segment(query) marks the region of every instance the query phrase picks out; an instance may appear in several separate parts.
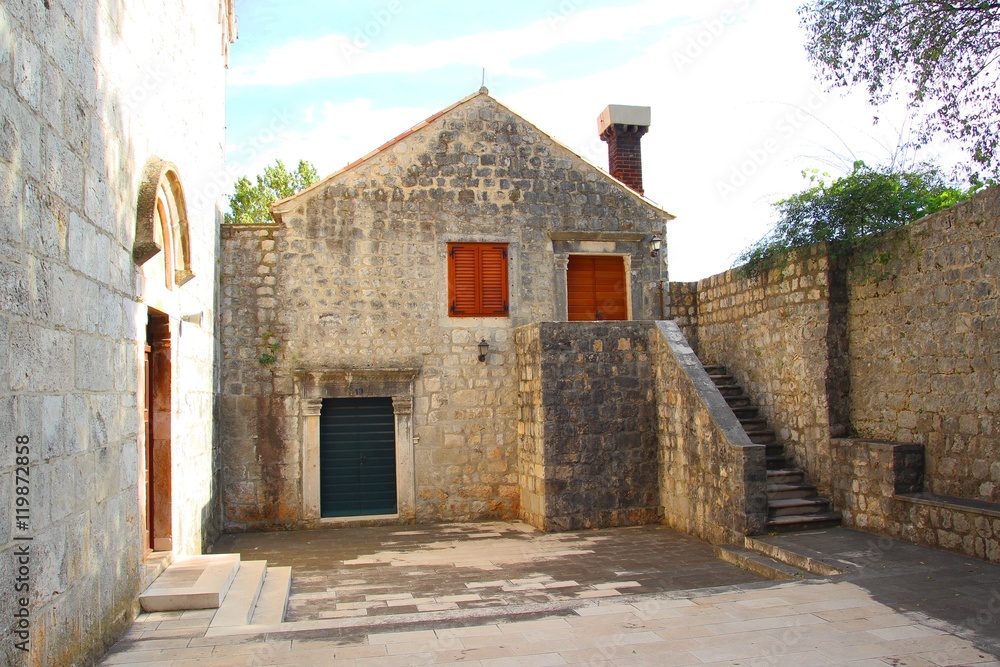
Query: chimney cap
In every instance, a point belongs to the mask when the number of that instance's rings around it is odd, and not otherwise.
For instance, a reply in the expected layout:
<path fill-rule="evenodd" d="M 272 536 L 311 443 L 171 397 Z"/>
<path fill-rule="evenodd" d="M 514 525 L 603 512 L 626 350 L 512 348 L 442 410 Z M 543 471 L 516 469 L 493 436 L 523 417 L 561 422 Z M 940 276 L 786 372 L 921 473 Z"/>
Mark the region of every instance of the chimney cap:
<path fill-rule="evenodd" d="M 613 104 L 607 106 L 602 112 L 598 119 L 598 128 L 599 134 L 604 132 L 610 125 L 623 125 L 648 127 L 650 125 L 651 113 L 651 107 L 641 106 L 617 105 Z"/>

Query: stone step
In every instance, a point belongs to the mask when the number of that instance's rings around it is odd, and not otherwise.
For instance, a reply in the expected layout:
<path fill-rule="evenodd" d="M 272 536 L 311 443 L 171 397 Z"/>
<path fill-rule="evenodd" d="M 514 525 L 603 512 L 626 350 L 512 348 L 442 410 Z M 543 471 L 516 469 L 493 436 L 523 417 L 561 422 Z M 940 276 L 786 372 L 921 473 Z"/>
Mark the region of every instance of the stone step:
<path fill-rule="evenodd" d="M 211 622 L 210 627 L 215 628 L 249 625 L 266 575 L 267 567 L 266 561 L 243 561 L 228 593 Z"/>
<path fill-rule="evenodd" d="M 808 549 L 799 545 L 791 549 L 770 542 L 771 538 L 763 536 L 756 537 L 746 536 L 745 541 L 745 547 L 752 551 L 779 561 L 788 565 L 819 576 L 834 576 L 844 574 L 844 570 L 834 561 L 830 561 L 820 553 Z M 817 528 L 816 522 L 809 526 L 809 528 Z M 836 515 L 838 522 L 840 517 Z"/>
<path fill-rule="evenodd" d="M 746 419 L 749 420 L 757 419 L 759 414 L 759 410 L 756 406 L 748 405 L 735 405 L 730 404 L 730 407 L 733 412 L 741 422 Z"/>
<path fill-rule="evenodd" d="M 736 386 L 734 379 L 731 375 L 727 374 L 713 374 L 709 373 L 709 378 L 718 386 Z"/>
<path fill-rule="evenodd" d="M 283 622 L 289 596 L 291 583 L 291 567 L 268 567 L 261 591 L 251 618 L 251 625 L 275 625 Z"/>
<path fill-rule="evenodd" d="M 793 485 L 805 483 L 806 479 L 805 472 L 797 468 L 788 468 L 779 470 L 767 470 L 767 480 L 768 484 L 782 484 Z"/>
<path fill-rule="evenodd" d="M 145 612 L 211 609 L 220 607 L 240 567 L 240 554 L 210 554 L 207 555 L 179 557 L 165 569 L 139 597 L 140 605 Z"/>
<path fill-rule="evenodd" d="M 749 549 L 736 546 L 728 545 L 724 546 L 715 546 L 714 551 L 717 558 L 769 580 L 780 581 L 806 578 L 810 574 L 800 569 L 758 552 Z"/>
<path fill-rule="evenodd" d="M 745 431 L 753 444 L 770 444 L 776 442 L 776 436 L 773 430 L 769 429 L 759 429 L 761 430 Z"/>
<path fill-rule="evenodd" d="M 769 483 L 767 487 L 767 493 L 769 505 L 772 501 L 790 499 L 798 499 L 813 498 L 817 497 L 817 490 L 815 486 L 810 484 L 773 484 Z"/>
<path fill-rule="evenodd" d="M 787 458 L 783 456 L 773 455 L 768 455 L 766 458 L 766 468 L 768 472 L 784 470 L 789 469 L 791 465 Z"/>
<path fill-rule="evenodd" d="M 769 517 L 773 518 L 785 516 L 820 514 L 829 513 L 831 509 L 829 499 L 814 497 L 812 498 L 794 498 L 774 500 L 768 500 L 768 509 Z"/>
<path fill-rule="evenodd" d="M 716 384 L 717 388 L 724 398 L 729 396 L 736 397 L 744 394 L 741 386 L 737 384 L 722 385 Z"/>
<path fill-rule="evenodd" d="M 753 416 L 754 417 L 738 417 L 739 421 L 747 433 L 763 431 L 768 431 L 769 429 L 767 420 L 765 418 Z"/>
<path fill-rule="evenodd" d="M 728 374 L 728 370 L 725 366 L 716 364 L 703 364 L 705 371 L 710 375 L 724 375 Z"/>
<path fill-rule="evenodd" d="M 801 515 L 779 516 L 769 519 L 766 527 L 768 532 L 787 532 L 801 530 L 809 530 L 839 525 L 841 521 L 841 516 L 837 511 L 817 514 Z"/>
<path fill-rule="evenodd" d="M 750 398 L 750 397 L 745 394 L 735 394 L 729 395 L 723 394 L 723 398 L 731 408 L 735 409 L 739 407 L 754 407 Z"/>

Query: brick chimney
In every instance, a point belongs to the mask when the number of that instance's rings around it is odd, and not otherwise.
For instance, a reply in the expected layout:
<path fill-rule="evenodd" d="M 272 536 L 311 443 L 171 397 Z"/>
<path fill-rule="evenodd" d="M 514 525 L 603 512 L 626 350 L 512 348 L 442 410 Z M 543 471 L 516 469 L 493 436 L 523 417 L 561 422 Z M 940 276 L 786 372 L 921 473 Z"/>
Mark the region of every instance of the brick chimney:
<path fill-rule="evenodd" d="M 651 111 L 650 107 L 618 105 L 609 105 L 598 117 L 598 126 L 600 138 L 608 144 L 609 164 L 609 171 L 612 176 L 623 182 L 637 192 L 643 195 L 640 139 L 649 130 Z"/>

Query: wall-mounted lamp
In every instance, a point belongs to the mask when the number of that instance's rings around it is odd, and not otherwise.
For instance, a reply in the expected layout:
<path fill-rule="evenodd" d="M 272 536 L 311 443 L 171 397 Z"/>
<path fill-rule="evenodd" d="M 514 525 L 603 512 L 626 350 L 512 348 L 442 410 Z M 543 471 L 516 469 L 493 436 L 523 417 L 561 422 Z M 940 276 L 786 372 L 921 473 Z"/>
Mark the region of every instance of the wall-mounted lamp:
<path fill-rule="evenodd" d="M 650 256 L 654 258 L 658 256 L 662 244 L 662 240 L 659 236 L 654 234 L 649 241 L 650 252 Z"/>
<path fill-rule="evenodd" d="M 489 345 L 487 341 L 483 338 L 478 344 L 478 352 L 479 350 L 478 360 L 485 363 L 487 354 L 489 350 Z"/>
<path fill-rule="evenodd" d="M 182 320 L 200 327 L 203 319 L 204 311 L 200 311 L 183 315 L 182 316 Z"/>

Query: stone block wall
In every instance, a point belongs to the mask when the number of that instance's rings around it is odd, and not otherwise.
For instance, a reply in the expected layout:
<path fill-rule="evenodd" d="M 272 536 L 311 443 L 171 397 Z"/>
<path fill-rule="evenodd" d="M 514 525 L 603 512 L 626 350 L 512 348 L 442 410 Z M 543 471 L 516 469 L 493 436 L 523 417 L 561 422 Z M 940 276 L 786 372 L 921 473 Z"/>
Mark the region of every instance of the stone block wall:
<path fill-rule="evenodd" d="M 691 349 L 698 354 L 698 282 L 668 282 L 669 304 L 666 319 L 672 320 L 683 332 Z"/>
<path fill-rule="evenodd" d="M 1000 346 L 998 306 L 1000 299 L 1000 188 L 993 188 L 971 200 L 918 221 L 886 240 L 881 248 L 889 262 L 856 272 L 850 283 L 849 326 L 851 420 L 857 433 L 866 438 L 925 444 L 928 490 L 938 494 L 1000 502 Z"/>
<path fill-rule="evenodd" d="M 515 334 L 520 382 L 519 475 L 522 485 L 522 519 L 543 530 L 564 530 L 654 523 L 658 517 L 657 438 L 653 360 L 650 348 L 650 324 L 633 322 L 543 323 L 520 328 Z"/>
<path fill-rule="evenodd" d="M 882 240 L 873 266 L 861 266 L 856 259 L 833 266 L 820 245 L 781 270 L 748 282 L 732 270 L 697 283 L 695 337 L 702 361 L 725 364 L 752 397 L 823 495 L 829 495 L 849 525 L 988 558 L 996 552 L 993 510 L 1000 497 L 1000 438 L 997 428 L 1000 405 L 1000 337 L 996 336 L 1000 272 L 1000 189 L 994 187 L 961 204 L 919 220 Z M 901 477 L 900 451 L 915 457 L 912 446 L 923 447 L 923 488 Z M 947 507 L 907 499 L 899 486 L 968 502 Z M 690 328 L 691 313 L 677 310 L 683 326 Z M 686 285 L 671 284 L 671 294 L 686 294 Z M 863 440 L 835 440 L 851 432 Z"/>
<path fill-rule="evenodd" d="M 751 443 L 742 427 L 686 342 L 686 338 L 677 325 L 669 322 L 659 322 L 651 329 L 657 399 L 657 430 L 659 442 L 659 466 L 660 496 L 664 522 L 674 528 L 713 543 L 740 542 L 744 535 L 760 533 L 764 528 L 767 518 L 765 447 Z"/>
<path fill-rule="evenodd" d="M 177 409 L 175 462 L 186 467 L 174 495 L 174 540 L 177 553 L 199 552 L 219 528 L 213 443 L 215 262 L 218 243 L 217 175 L 223 165 L 224 73 L 218 3 L 187 3 L 182 12 L 174 5 L 150 1 L 93 3 L 53 1 L 0 3 L 0 433 L 0 515 L 0 665 L 88 665 L 125 631 L 134 614 L 143 574 L 138 387 L 147 306 L 137 300 L 143 289 L 131 254 L 136 230 L 137 193 L 144 164 L 155 155 L 175 163 L 186 186 L 194 278 L 174 293 L 174 321 L 184 338 L 174 347 Z M 30 591 L 14 594 L 15 548 L 30 547 Z M 11 522 L 15 488 L 26 486 L 31 507 L 27 528 Z M 15 437 L 28 437 L 28 484 L 18 483 Z M 22 596 L 28 600 L 27 629 L 13 621 Z M 181 314 L 202 312 L 201 325 L 180 321 Z M 23 629 L 29 632 L 27 653 L 16 649 Z"/>
<path fill-rule="evenodd" d="M 835 439 L 831 441 L 832 471 L 835 481 L 832 502 L 843 514 L 845 524 L 858 528 L 896 537 L 902 537 L 903 526 L 899 512 L 897 494 L 922 492 L 924 479 L 924 451 L 921 445 L 891 443 L 854 439 Z"/>
<path fill-rule="evenodd" d="M 831 333 L 831 271 L 824 247 L 815 247 L 806 256 L 782 269 L 773 270 L 758 278 L 742 278 L 736 269 L 698 281 L 696 337 L 699 357 L 703 362 L 725 365 L 744 389 L 756 402 L 790 455 L 806 470 L 823 495 L 830 493 L 829 441 L 831 430 L 831 362 L 828 344 Z"/>
<path fill-rule="evenodd" d="M 313 188 L 275 207 L 279 222 L 265 226 L 224 227 L 221 265 L 223 478 L 227 525 L 233 529 L 265 529 L 318 523 L 303 514 L 303 374 L 326 371 L 413 369 L 412 407 L 415 513 L 406 520 L 424 521 L 514 517 L 518 515 L 518 378 L 513 332 L 525 324 L 558 319 L 559 270 L 565 272 L 567 258 L 553 247 L 592 248 L 629 255 L 633 319 L 650 318 L 658 311 L 662 262 L 650 258 L 646 236 L 663 232 L 668 216 L 600 172 L 484 93 L 460 102 Z M 508 244 L 509 317 L 450 317 L 448 310 L 448 242 L 487 242 Z M 263 365 L 258 360 L 272 342 L 280 346 L 275 364 Z M 485 338 L 491 348 L 486 363 L 478 362 L 476 345 Z"/>

